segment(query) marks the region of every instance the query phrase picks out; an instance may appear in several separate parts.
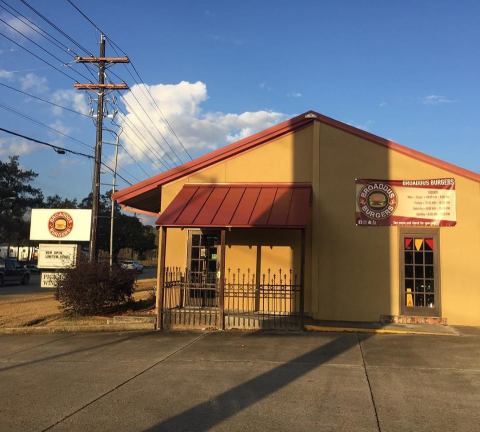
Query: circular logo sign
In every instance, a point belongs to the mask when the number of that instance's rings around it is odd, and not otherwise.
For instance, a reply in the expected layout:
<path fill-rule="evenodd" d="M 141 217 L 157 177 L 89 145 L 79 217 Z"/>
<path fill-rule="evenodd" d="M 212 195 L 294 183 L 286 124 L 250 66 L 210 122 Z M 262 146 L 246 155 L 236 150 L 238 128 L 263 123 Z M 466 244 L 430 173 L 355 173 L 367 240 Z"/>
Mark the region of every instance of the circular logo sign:
<path fill-rule="evenodd" d="M 49 218 L 48 225 L 48 229 L 50 233 L 54 236 L 58 238 L 66 237 L 73 229 L 73 219 L 70 214 L 66 212 L 61 211 L 55 213 Z"/>
<path fill-rule="evenodd" d="M 360 210 L 365 216 L 371 219 L 378 220 L 386 219 L 392 215 L 397 205 L 397 196 L 396 194 L 389 184 L 383 183 L 370 183 L 362 188 L 359 194 L 358 202 Z"/>

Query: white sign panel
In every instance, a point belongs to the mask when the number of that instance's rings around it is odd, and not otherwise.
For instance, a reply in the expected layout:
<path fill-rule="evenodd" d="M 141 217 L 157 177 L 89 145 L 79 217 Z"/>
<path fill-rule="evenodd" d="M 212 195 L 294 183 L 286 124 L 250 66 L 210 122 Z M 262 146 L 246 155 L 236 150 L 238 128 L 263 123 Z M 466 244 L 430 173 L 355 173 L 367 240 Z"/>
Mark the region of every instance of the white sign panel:
<path fill-rule="evenodd" d="M 63 273 L 47 272 L 42 272 L 41 277 L 41 288 L 55 288 L 56 281 L 60 278 L 63 277 Z"/>
<path fill-rule="evenodd" d="M 374 180 L 356 179 L 357 196 L 356 209 L 356 225 L 361 226 L 388 226 L 392 225 L 407 226 L 431 226 L 450 227 L 456 225 L 456 211 L 455 178 L 440 178 L 436 179 L 406 180 Z"/>
<path fill-rule="evenodd" d="M 91 213 L 91 209 L 32 209 L 30 231 L 30 240 L 44 240 L 67 241 L 90 241 Z"/>
<path fill-rule="evenodd" d="M 43 269 L 56 269 L 72 267 L 76 265 L 77 249 L 77 244 L 40 244 L 38 254 L 38 268 Z"/>

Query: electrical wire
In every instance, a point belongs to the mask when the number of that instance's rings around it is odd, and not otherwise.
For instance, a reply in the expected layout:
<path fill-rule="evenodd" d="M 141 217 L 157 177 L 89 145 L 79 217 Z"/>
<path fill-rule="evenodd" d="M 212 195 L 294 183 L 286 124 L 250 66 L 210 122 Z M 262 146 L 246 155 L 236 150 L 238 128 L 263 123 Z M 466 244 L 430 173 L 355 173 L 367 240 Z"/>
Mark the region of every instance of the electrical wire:
<path fill-rule="evenodd" d="M 171 167 L 166 166 L 168 170 L 176 165 L 175 161 L 173 158 L 157 139 L 150 131 L 146 124 L 145 124 L 141 118 L 129 103 L 125 99 L 119 91 L 117 91 L 121 100 L 130 112 L 135 116 L 158 146 L 163 152 L 163 156 L 159 155 L 159 159 L 166 156 L 170 159 Z M 134 93 L 131 92 L 132 95 L 137 102 L 142 108 L 147 115 L 148 115 L 139 102 Z M 160 134 L 166 143 L 165 138 L 159 130 Z M 110 81 L 107 76 L 107 82 L 111 82 Z M 126 119 L 127 115 L 123 113 Z M 149 117 L 152 122 L 153 125 L 153 122 L 150 117 Z"/>
<path fill-rule="evenodd" d="M 150 121 L 155 128 L 157 132 L 165 143 L 170 149 L 175 156 L 182 165 L 183 161 L 182 160 L 179 156 L 172 145 L 169 143 L 165 136 L 159 129 L 142 104 L 136 96 L 134 91 L 130 89 L 130 93 L 135 100 L 139 107 L 141 108 L 145 115 Z M 112 75 L 116 76 L 118 79 L 122 79 L 122 78 L 118 76 L 118 75 L 111 71 Z M 122 95 L 121 100 L 125 103 L 124 97 Z M 171 158 L 172 161 L 175 165 L 175 162 L 173 158 Z"/>
<path fill-rule="evenodd" d="M 138 160 L 134 158 L 124 145 L 119 143 L 118 145 L 122 148 L 129 157 L 137 166 L 147 177 L 151 177 L 152 175 L 153 174 L 149 173 L 143 168 Z M 112 121 L 113 124 L 117 127 L 121 128 L 118 124 Z M 111 133 L 114 134 L 113 131 L 108 130 L 110 129 L 105 129 L 106 131 Z M 122 132 L 126 132 L 123 129 L 122 127 Z"/>
<path fill-rule="evenodd" d="M 39 17 L 46 22 L 61 34 L 67 39 L 75 45 L 81 50 L 93 57 L 93 53 L 84 47 L 76 41 L 58 26 L 37 10 L 32 6 L 25 0 L 20 0 L 20 1 Z"/>
<path fill-rule="evenodd" d="M 90 159 L 95 160 L 95 156 L 72 150 L 43 141 L 33 138 L 27 136 L 4 128 L 0 127 L 0 131 L 31 141 L 39 144 L 47 146 L 54 149 L 56 151 L 60 150 L 66 152 L 76 155 L 89 158 Z M 116 175 L 126 183 L 129 185 L 133 184 L 130 182 L 117 172 Z M 101 162 L 102 167 L 103 166 L 113 173 L 115 173 L 115 171 L 107 165 Z"/>
<path fill-rule="evenodd" d="M 122 120 L 129 126 L 131 132 L 138 138 L 142 141 L 146 149 L 150 150 L 151 154 L 157 158 L 155 162 L 151 157 L 150 159 L 155 166 L 161 166 L 167 170 L 172 168 L 166 164 L 162 158 L 158 153 L 148 142 L 135 125 L 127 116 L 123 111 L 119 110 L 119 112 L 122 116 Z M 125 135 L 129 136 L 125 129 L 124 131 Z"/>
<path fill-rule="evenodd" d="M 0 32 L 1 37 L 2 36 L 20 48 L 26 51 L 41 61 L 59 72 L 71 80 L 75 82 L 78 82 L 78 80 L 60 69 L 46 60 L 36 54 L 32 51 L 23 46 L 4 34 L 4 33 Z"/>
<path fill-rule="evenodd" d="M 14 113 L 18 115 L 52 131 L 58 134 L 77 142 L 86 147 L 92 149 L 94 149 L 94 147 L 80 140 L 62 132 L 52 127 L 21 112 L 17 110 L 16 109 L 0 103 L 0 108 L 2 108 L 6 110 Z"/>
<path fill-rule="evenodd" d="M 70 56 L 80 56 L 76 51 L 59 40 L 54 36 L 50 33 L 35 23 L 22 13 L 4 0 L 0 0 L 0 1 L 4 6 L 0 5 L 0 7 L 11 15 L 16 19 L 20 21 L 27 26 L 33 31 L 37 34 L 41 36 L 54 46 L 61 50 Z M 95 81 L 97 77 L 93 74 L 92 70 L 88 67 L 89 65 L 82 63 L 82 65 Z"/>
<path fill-rule="evenodd" d="M 87 118 L 91 118 L 91 116 L 67 107 L 61 105 L 46 99 L 39 97 L 27 92 L 21 90 L 0 82 L 0 86 L 2 86 L 11 90 L 22 94 L 32 98 L 51 105 L 79 115 L 83 116 Z"/>
<path fill-rule="evenodd" d="M 19 30 L 14 27 L 0 17 L 0 22 L 2 22 L 7 26 L 22 36 L 36 46 L 56 60 L 65 66 L 70 66 L 65 61 L 54 54 L 39 44 Z M 70 69 L 75 72 L 85 79 L 91 83 L 93 83 L 90 79 L 80 72 L 73 68 Z"/>
<path fill-rule="evenodd" d="M 140 75 L 135 66 L 131 59 L 130 64 L 140 80 L 136 79 L 128 68 L 126 64 L 123 65 L 127 72 L 132 78 L 134 81 L 143 91 L 150 99 L 159 113 L 163 121 L 167 126 L 170 131 L 175 137 L 178 142 L 189 159 L 191 160 L 193 159 L 186 147 L 180 139 L 175 130 L 157 103 L 150 90 L 146 85 L 143 79 Z M 109 40 L 116 54 L 119 55 L 118 52 L 110 39 Z"/>
<path fill-rule="evenodd" d="M 150 91 L 145 85 L 143 80 L 134 64 L 130 58 L 130 61 L 131 66 L 137 75 L 139 79 L 143 84 L 143 86 L 149 95 L 154 104 L 158 110 L 164 121 L 173 134 L 174 135 L 188 157 L 192 160 L 192 158 L 185 146 L 176 133 L 171 124 L 161 110 Z M 108 36 L 97 26 L 93 20 L 88 17 L 72 0 L 65 0 L 78 12 L 98 31 L 104 34 L 109 41 L 112 47 L 117 54 L 118 55 L 117 49 L 121 51 L 125 55 L 127 55 L 125 51 Z M 124 65 L 128 72 L 132 77 L 137 84 L 142 88 L 142 86 L 133 76 L 128 69 L 126 64 Z"/>
<path fill-rule="evenodd" d="M 122 101 L 132 114 L 137 118 L 148 133 L 162 150 L 165 156 L 169 158 L 172 164 L 172 167 L 176 165 L 175 159 L 170 155 L 168 151 L 165 151 L 165 149 L 160 143 L 157 139 L 150 131 L 141 118 L 129 103 L 128 103 L 123 96 L 120 96 Z M 134 98 L 137 103 L 142 109 L 147 116 L 153 124 L 153 121 L 141 104 L 133 92 L 129 92 Z M 158 129 L 155 125 L 154 125 L 165 143 L 171 148 L 164 136 Z M 181 159 L 179 159 L 175 152 L 174 153 L 178 160 L 182 163 Z"/>
<path fill-rule="evenodd" d="M 158 162 L 155 162 L 150 156 L 149 158 L 153 164 L 158 166 L 158 164 L 162 165 L 166 170 L 172 168 L 165 163 L 162 159 L 162 155 L 159 154 L 157 149 L 154 148 L 147 140 L 134 123 L 130 120 L 125 112 L 121 108 L 117 106 L 115 108 L 112 104 L 113 109 L 117 109 L 118 113 L 122 115 L 121 120 L 127 124 L 132 132 L 138 138 L 142 141 L 146 149 L 148 149 Z"/>

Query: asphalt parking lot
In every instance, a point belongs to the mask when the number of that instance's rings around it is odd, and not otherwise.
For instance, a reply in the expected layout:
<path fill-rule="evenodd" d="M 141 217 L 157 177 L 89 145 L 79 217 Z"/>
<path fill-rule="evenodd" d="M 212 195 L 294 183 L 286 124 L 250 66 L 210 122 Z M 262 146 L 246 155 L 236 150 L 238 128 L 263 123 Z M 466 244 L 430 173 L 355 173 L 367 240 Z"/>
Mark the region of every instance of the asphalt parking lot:
<path fill-rule="evenodd" d="M 0 335 L 0 431 L 7 431 L 254 431 L 478 431 L 480 422 L 480 331 L 472 331 L 469 336 L 365 335 L 331 333 L 284 334 L 246 333 L 115 333 L 16 335 Z"/>

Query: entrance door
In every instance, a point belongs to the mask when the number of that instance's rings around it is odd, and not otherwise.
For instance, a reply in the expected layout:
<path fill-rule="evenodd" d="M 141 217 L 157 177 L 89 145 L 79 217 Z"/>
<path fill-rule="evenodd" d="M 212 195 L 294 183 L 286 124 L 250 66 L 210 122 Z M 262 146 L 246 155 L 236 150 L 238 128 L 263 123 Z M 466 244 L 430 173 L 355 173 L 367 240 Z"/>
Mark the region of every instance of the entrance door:
<path fill-rule="evenodd" d="M 214 307 L 218 306 L 218 279 L 217 274 L 219 267 L 219 254 L 220 250 L 219 239 L 219 233 L 216 231 L 189 231 L 188 272 L 189 291 L 186 300 L 187 305 L 201 307 Z"/>
<path fill-rule="evenodd" d="M 439 262 L 438 256 L 439 252 L 438 231 L 433 230 L 418 232 L 412 230 L 401 232 L 401 310 L 404 315 L 440 316 Z"/>

